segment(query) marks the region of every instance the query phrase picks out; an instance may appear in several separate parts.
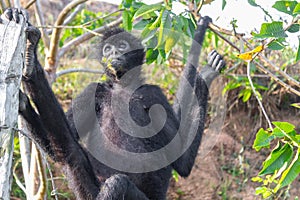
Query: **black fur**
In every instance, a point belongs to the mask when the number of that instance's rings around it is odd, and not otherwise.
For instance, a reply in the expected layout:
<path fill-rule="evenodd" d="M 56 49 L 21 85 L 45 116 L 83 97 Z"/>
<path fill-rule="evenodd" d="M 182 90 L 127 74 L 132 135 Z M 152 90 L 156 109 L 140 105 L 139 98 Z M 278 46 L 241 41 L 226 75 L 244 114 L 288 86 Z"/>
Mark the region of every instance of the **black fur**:
<path fill-rule="evenodd" d="M 204 126 L 208 94 L 208 88 L 205 81 L 196 71 L 200 50 L 210 18 L 203 18 L 198 28 L 189 57 L 188 63 L 183 76 L 188 79 L 189 83 L 193 87 L 198 100 L 198 105 L 194 108 L 197 112 L 191 112 L 191 121 L 195 120 L 199 122 L 195 138 L 190 146 L 182 156 L 167 166 L 154 171 L 142 173 L 127 173 L 110 168 L 98 160 L 78 142 L 83 133 L 89 133 L 95 124 L 99 123 L 102 133 L 115 145 L 129 152 L 141 153 L 154 151 L 163 147 L 173 139 L 178 130 L 180 123 L 180 110 L 177 102 L 173 109 L 159 87 L 151 85 L 144 85 L 136 90 L 130 100 L 129 108 L 132 119 L 140 126 L 145 126 L 150 123 L 149 110 L 153 105 L 158 104 L 163 106 L 167 115 L 166 123 L 159 133 L 149 138 L 137 138 L 124 133 L 117 125 L 111 110 L 111 96 L 120 83 L 119 79 L 129 70 L 142 64 L 144 59 L 144 49 L 138 39 L 120 29 L 114 29 L 104 35 L 100 50 L 106 42 L 117 34 L 122 34 L 122 38 L 129 42 L 134 48 L 122 56 L 122 71 L 117 64 L 111 66 L 116 70 L 106 69 L 111 81 L 103 83 L 91 83 L 74 101 L 74 106 L 65 114 L 54 95 L 45 77 L 44 72 L 36 56 L 36 48 L 40 35 L 38 29 L 31 26 L 27 31 L 29 38 L 26 55 L 26 74 L 24 74 L 24 84 L 39 113 L 38 115 L 31 106 L 25 94 L 20 93 L 20 114 L 30 124 L 33 138 L 56 162 L 61 164 L 68 179 L 70 187 L 78 199 L 95 199 L 104 200 L 135 199 L 139 200 L 146 199 L 165 200 L 172 168 L 176 170 L 181 176 L 186 177 L 190 174 L 200 144 Z M 181 99 L 186 95 L 185 84 L 183 80 L 179 87 L 178 95 Z M 9 19 L 13 21 L 12 10 L 6 12 Z M 74 112 L 81 113 L 75 119 Z M 100 153 L 105 147 L 99 145 Z M 213 70 L 217 70 L 216 66 L 209 66 Z M 96 117 L 92 116 L 95 110 Z M 103 54 L 99 52 L 101 59 Z"/>

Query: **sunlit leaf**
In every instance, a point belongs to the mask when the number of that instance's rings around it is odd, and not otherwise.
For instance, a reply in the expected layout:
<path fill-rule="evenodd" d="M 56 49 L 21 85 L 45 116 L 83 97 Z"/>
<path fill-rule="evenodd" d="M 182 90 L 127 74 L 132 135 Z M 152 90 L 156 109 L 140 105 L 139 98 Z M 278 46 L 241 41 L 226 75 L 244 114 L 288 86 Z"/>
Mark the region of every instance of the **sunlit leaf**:
<path fill-rule="evenodd" d="M 293 153 L 293 149 L 291 145 L 290 144 L 286 144 L 283 146 L 280 145 L 280 143 L 278 143 L 277 148 L 276 148 L 272 151 L 270 155 L 263 164 L 263 168 L 259 173 L 259 175 L 263 175 L 268 174 L 275 173 L 275 171 L 280 169 L 285 163 L 289 163 L 291 161 Z"/>
<path fill-rule="evenodd" d="M 287 133 L 287 134 L 292 132 L 293 130 L 294 132 L 295 127 L 294 125 L 287 122 L 272 122 L 272 124 L 273 124 L 280 129 L 286 133 Z"/>
<path fill-rule="evenodd" d="M 298 37 L 298 47 L 296 55 L 296 62 L 300 60 L 300 37 Z"/>
<path fill-rule="evenodd" d="M 286 186 L 290 184 L 296 179 L 300 172 L 300 162 L 299 151 L 298 151 L 294 159 L 291 164 L 288 168 L 288 169 L 284 171 L 279 181 L 278 186 L 281 188 Z"/>
<path fill-rule="evenodd" d="M 287 37 L 287 36 L 283 28 L 283 22 L 273 22 L 271 23 L 263 23 L 261 26 L 260 32 L 259 34 L 255 34 L 253 35 L 257 38 L 270 38 L 268 37 L 282 38 Z"/>
<path fill-rule="evenodd" d="M 256 135 L 255 142 L 254 140 L 253 148 L 257 151 L 259 151 L 261 148 L 266 147 L 270 147 L 270 143 L 274 138 L 275 137 L 271 135 L 266 131 L 262 128 L 261 128 Z"/>
<path fill-rule="evenodd" d="M 291 104 L 291 106 L 298 108 L 300 108 L 300 103 L 295 103 Z"/>
<path fill-rule="evenodd" d="M 282 130 L 277 127 L 276 126 L 273 130 L 272 134 L 278 138 L 282 138 L 286 135 L 282 132 Z"/>
<path fill-rule="evenodd" d="M 294 15 L 300 14 L 300 3 L 298 3 L 295 8 L 293 12 Z"/>
<path fill-rule="evenodd" d="M 252 60 L 254 53 L 252 52 L 245 52 L 247 53 L 237 54 L 237 57 L 243 60 L 247 61 Z"/>
<path fill-rule="evenodd" d="M 293 12 L 297 4 L 297 1 L 277 1 L 272 7 L 276 9 L 281 12 L 291 15 L 293 15 Z"/>
<path fill-rule="evenodd" d="M 166 40 L 165 45 L 165 50 L 166 52 L 170 52 L 173 47 L 174 47 L 177 42 L 179 38 L 179 37 L 178 33 L 172 30 L 171 32 L 170 30 Z"/>
<path fill-rule="evenodd" d="M 259 45 L 261 46 L 258 46 L 254 49 L 250 51 L 240 54 L 237 54 L 237 57 L 241 59 L 246 61 L 251 60 L 252 60 L 254 54 L 262 51 L 263 49 L 263 45 Z"/>
<path fill-rule="evenodd" d="M 135 19 L 142 16 L 150 13 L 161 9 L 162 8 L 162 4 L 161 3 L 157 3 L 157 4 L 148 5 L 144 5 L 139 8 L 136 12 L 133 18 L 134 19 Z"/>

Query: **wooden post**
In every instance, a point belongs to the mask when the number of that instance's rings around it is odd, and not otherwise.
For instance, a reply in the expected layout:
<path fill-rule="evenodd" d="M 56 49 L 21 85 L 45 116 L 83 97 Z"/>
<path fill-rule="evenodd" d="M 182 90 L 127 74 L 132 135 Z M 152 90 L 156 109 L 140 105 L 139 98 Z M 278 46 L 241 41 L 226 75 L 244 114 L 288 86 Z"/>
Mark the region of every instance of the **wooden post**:
<path fill-rule="evenodd" d="M 17 25 L 14 21 L 9 21 L 1 15 L 1 19 L 2 23 L 0 23 L 0 199 L 6 200 L 10 199 L 10 191 L 12 179 L 11 171 L 12 167 L 13 141 L 16 129 L 18 116 L 19 95 L 19 91 L 22 74 L 22 67 L 24 64 L 26 42 L 26 38 L 24 28 L 26 24 L 20 15 L 20 21 Z"/>

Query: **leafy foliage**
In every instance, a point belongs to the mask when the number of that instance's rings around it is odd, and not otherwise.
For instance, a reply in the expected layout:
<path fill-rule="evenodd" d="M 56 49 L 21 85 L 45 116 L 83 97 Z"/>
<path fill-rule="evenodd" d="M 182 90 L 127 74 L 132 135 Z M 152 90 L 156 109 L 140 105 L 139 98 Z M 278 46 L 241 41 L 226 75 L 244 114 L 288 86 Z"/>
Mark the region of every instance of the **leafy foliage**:
<path fill-rule="evenodd" d="M 290 185 L 297 177 L 300 172 L 300 160 L 299 156 L 300 150 L 300 134 L 295 131 L 295 126 L 287 122 L 272 122 L 275 127 L 273 130 L 267 129 L 269 130 L 260 129 L 256 135 L 256 138 L 254 142 L 253 147 L 256 151 L 260 151 L 263 148 L 269 148 L 272 141 L 277 141 L 277 145 L 272 151 L 266 160 L 264 161 L 262 170 L 259 172 L 259 176 L 252 178 L 252 181 L 258 182 L 262 183 L 262 186 L 256 189 L 256 194 L 260 194 L 263 198 L 267 198 L 276 195 L 280 189 Z M 263 175 L 266 178 L 262 178 Z"/>

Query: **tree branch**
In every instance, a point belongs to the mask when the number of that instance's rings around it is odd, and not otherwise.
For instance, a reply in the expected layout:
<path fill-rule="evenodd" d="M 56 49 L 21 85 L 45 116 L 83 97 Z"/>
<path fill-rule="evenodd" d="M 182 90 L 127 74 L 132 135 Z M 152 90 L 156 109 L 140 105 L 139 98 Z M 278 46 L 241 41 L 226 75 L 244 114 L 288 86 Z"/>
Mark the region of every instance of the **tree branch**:
<path fill-rule="evenodd" d="M 27 9 L 29 9 L 36 1 L 37 0 L 32 0 L 26 4 L 24 8 Z"/>
<path fill-rule="evenodd" d="M 51 37 L 49 51 L 47 57 L 47 66 L 45 67 L 47 71 L 51 71 L 55 72 L 56 68 L 56 60 L 58 49 L 59 40 L 61 31 L 63 29 L 59 28 L 54 28 L 53 33 Z M 65 19 L 71 10 L 81 4 L 87 1 L 88 0 L 74 0 L 76 1 L 71 1 L 61 12 L 58 17 L 54 25 L 55 26 L 59 26 L 63 24 L 65 20 Z"/>
<path fill-rule="evenodd" d="M 65 53 L 71 49 L 72 47 L 77 46 L 82 43 L 90 39 L 95 36 L 95 33 L 96 33 L 99 34 L 103 33 L 106 30 L 112 27 L 119 26 L 117 25 L 121 24 L 123 19 L 121 18 L 118 19 L 104 26 L 98 28 L 92 31 L 94 32 L 94 33 L 90 32 L 88 32 L 72 40 L 66 44 L 59 50 L 58 55 L 58 59 L 62 57 Z"/>
<path fill-rule="evenodd" d="M 56 73 L 56 77 L 59 77 L 70 73 L 83 72 L 87 73 L 100 74 L 104 74 L 104 71 L 98 70 L 89 69 L 83 68 L 71 68 L 73 69 L 68 69 L 60 71 Z"/>

